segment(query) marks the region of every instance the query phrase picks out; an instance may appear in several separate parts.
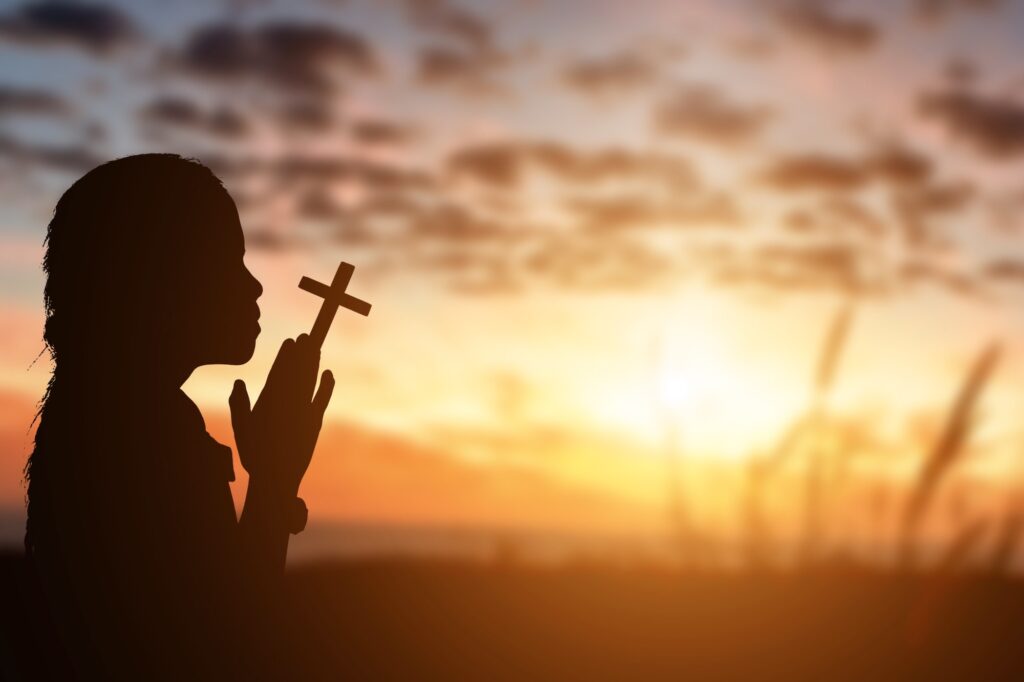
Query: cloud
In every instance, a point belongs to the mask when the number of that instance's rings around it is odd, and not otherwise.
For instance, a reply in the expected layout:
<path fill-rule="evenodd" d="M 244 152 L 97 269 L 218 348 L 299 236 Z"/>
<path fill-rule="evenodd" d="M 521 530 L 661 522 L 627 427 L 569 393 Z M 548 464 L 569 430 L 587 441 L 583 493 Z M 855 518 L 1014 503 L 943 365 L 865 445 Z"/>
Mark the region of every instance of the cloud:
<path fill-rule="evenodd" d="M 877 238 L 888 232 L 889 226 L 884 219 L 862 204 L 849 198 L 832 196 L 808 209 L 795 209 L 786 213 L 783 220 L 783 225 L 790 233 L 812 237 L 827 237 L 840 238 L 851 234 L 871 238 Z"/>
<path fill-rule="evenodd" d="M 797 154 L 780 158 L 768 166 L 761 174 L 761 181 L 779 190 L 790 191 L 814 190 L 836 192 L 847 192 L 857 190 L 872 182 L 880 182 L 899 187 L 918 186 L 927 182 L 932 176 L 934 169 L 932 161 L 924 155 L 903 146 L 884 146 L 857 157 L 844 157 L 817 153 Z"/>
<path fill-rule="evenodd" d="M 59 145 L 26 143 L 7 136 L 0 136 L 0 158 L 23 169 L 34 167 L 77 174 L 81 174 L 95 167 L 105 160 L 86 147 L 79 145 Z"/>
<path fill-rule="evenodd" d="M 579 239 L 551 234 L 549 238 L 535 242 L 524 256 L 521 266 L 523 277 L 531 281 L 542 281 L 559 288 L 584 291 L 611 291 L 624 292 L 647 290 L 668 284 L 679 272 L 678 260 L 673 255 L 639 240 L 619 239 Z"/>
<path fill-rule="evenodd" d="M 864 287 L 862 255 L 856 248 L 846 244 L 804 244 L 798 245 L 770 244 L 755 249 L 755 257 L 769 276 L 795 284 L 799 283 L 806 287 L 833 287 L 854 292 Z"/>
<path fill-rule="evenodd" d="M 1024 284 L 1024 262 L 1018 259 L 1008 258 L 1001 258 L 989 262 L 983 269 L 983 275 L 988 279 L 996 283 L 1007 284 Z"/>
<path fill-rule="evenodd" d="M 488 53 L 484 54 L 445 46 L 430 46 L 420 50 L 417 57 L 417 78 L 423 84 L 428 86 L 453 88 L 464 93 L 472 95 L 492 95 L 502 93 L 505 89 L 496 79 L 496 70 L 506 62 L 501 55 Z"/>
<path fill-rule="evenodd" d="M 321 133 L 331 129 L 335 126 L 336 121 L 331 101 L 323 98 L 290 98 L 285 102 L 274 113 L 275 119 L 285 128 L 292 131 L 312 133 Z"/>
<path fill-rule="evenodd" d="M 267 165 L 266 170 L 281 182 L 288 184 L 307 182 L 328 182 L 357 185 L 368 192 L 392 192 L 408 190 L 428 190 L 434 187 L 434 179 L 430 174 L 421 170 L 405 168 L 364 159 L 308 156 L 297 154 L 289 154 L 275 159 Z"/>
<path fill-rule="evenodd" d="M 407 14 L 414 25 L 434 36 L 436 40 L 418 51 L 416 73 L 419 83 L 433 87 L 447 88 L 472 96 L 489 96 L 505 93 L 505 88 L 497 79 L 498 71 L 509 63 L 509 59 L 496 44 L 494 32 L 489 23 L 478 14 L 443 0 L 402 0 Z"/>
<path fill-rule="evenodd" d="M 406 144 L 414 138 L 416 132 L 409 126 L 391 120 L 368 118 L 363 118 L 352 123 L 351 132 L 354 139 L 365 145 L 380 145 L 397 146 Z"/>
<path fill-rule="evenodd" d="M 454 40 L 470 51 L 479 54 L 493 50 L 493 32 L 491 27 L 481 16 L 443 0 L 403 0 L 407 13 L 413 23 L 419 27 L 440 36 Z"/>
<path fill-rule="evenodd" d="M 918 251 L 926 249 L 941 249 L 947 246 L 947 241 L 933 226 L 933 219 L 962 210 L 976 197 L 976 191 L 972 184 L 962 181 L 936 182 L 912 188 L 905 188 L 893 193 L 891 200 L 893 210 L 902 229 L 904 240 Z"/>
<path fill-rule="evenodd" d="M 777 11 L 777 18 L 790 35 L 830 54 L 855 53 L 863 52 L 874 47 L 880 38 L 880 31 L 874 23 L 865 19 L 838 15 L 829 8 L 827 3 L 819 0 L 799 0 L 781 5 Z"/>
<path fill-rule="evenodd" d="M 869 178 L 863 165 L 854 160 L 820 154 L 803 154 L 786 157 L 777 161 L 764 171 L 761 177 L 764 182 L 776 189 L 788 191 L 805 190 L 848 191 L 862 187 Z"/>
<path fill-rule="evenodd" d="M 634 51 L 623 51 L 601 58 L 579 60 L 566 67 L 562 75 L 563 81 L 573 90 L 584 95 L 600 99 L 626 94 L 636 89 L 654 83 L 658 74 L 658 69 L 652 60 L 646 56 Z"/>
<path fill-rule="evenodd" d="M 947 90 L 924 94 L 919 100 L 919 111 L 923 116 L 939 121 L 956 138 L 963 140 L 977 152 L 991 159 L 1000 160 L 1016 157 L 1024 152 L 1024 105 L 1010 98 L 985 96 L 967 89 L 952 88 Z"/>
<path fill-rule="evenodd" d="M 566 183 L 591 183 L 609 181 L 632 181 L 639 180 L 658 183 L 677 191 L 692 191 L 702 184 L 696 169 L 684 158 L 656 153 L 637 152 L 615 148 L 591 150 L 578 150 L 556 143 L 513 140 L 467 146 L 457 150 L 448 157 L 446 167 L 449 174 L 456 179 L 468 178 L 493 187 L 509 189 L 517 186 L 530 170 L 540 170 Z"/>
<path fill-rule="evenodd" d="M 300 216 L 308 219 L 322 221 L 337 220 L 345 211 L 341 205 L 326 188 L 318 186 L 311 189 L 302 194 L 297 203 L 297 211 Z"/>
<path fill-rule="evenodd" d="M 263 227 L 246 229 L 246 246 L 254 250 L 261 250 L 271 252 L 281 252 L 310 247 L 309 243 L 294 236 L 286 236 L 279 231 Z"/>
<path fill-rule="evenodd" d="M 717 144 L 732 145 L 748 141 L 759 133 L 773 116 L 772 110 L 765 106 L 741 105 L 731 100 L 716 88 L 705 85 L 681 86 L 655 108 L 654 122 L 658 131 L 668 135 L 693 138 Z"/>
<path fill-rule="evenodd" d="M 962 296 L 977 297 L 983 294 L 983 287 L 975 273 L 958 270 L 944 259 L 930 254 L 914 252 L 894 260 L 882 258 L 871 240 L 857 243 L 801 239 L 800 241 L 780 240 L 750 246 L 731 241 L 700 245 L 695 248 L 693 263 L 704 268 L 713 281 L 721 285 L 785 293 L 828 291 L 871 296 L 889 296 L 898 294 L 907 287 L 927 285 Z"/>
<path fill-rule="evenodd" d="M 408 236 L 418 240 L 441 241 L 463 244 L 484 242 L 505 241 L 513 237 L 521 237 L 524 233 L 520 230 L 512 230 L 496 221 L 481 217 L 466 207 L 453 203 L 443 202 L 434 206 L 418 210 L 412 215 L 408 225 Z"/>
<path fill-rule="evenodd" d="M 976 191 L 971 183 L 959 180 L 937 178 L 935 166 L 931 158 L 907 147 L 889 144 L 856 156 L 838 156 L 823 154 L 807 154 L 784 157 L 769 166 L 760 176 L 762 182 L 783 193 L 819 195 L 814 206 L 796 208 L 784 214 L 782 226 L 791 234 L 813 237 L 873 239 L 884 234 L 893 234 L 913 251 L 942 252 L 953 247 L 939 220 L 966 208 L 976 199 Z M 875 188 L 884 190 L 882 207 L 869 209 L 860 199 L 868 199 L 860 192 Z"/>
<path fill-rule="evenodd" d="M 153 100 L 142 109 L 139 114 L 144 123 L 174 127 L 202 132 L 224 138 L 239 138 L 245 136 L 250 128 L 246 119 L 234 109 L 222 106 L 207 110 L 190 100 L 182 97 L 171 95 L 164 95 Z"/>
<path fill-rule="evenodd" d="M 739 209 L 729 196 L 721 194 L 688 193 L 674 196 L 667 200 L 638 195 L 632 195 L 596 198 L 590 197 L 571 199 L 565 203 L 583 229 L 596 233 L 613 233 L 632 230 L 648 230 L 658 228 L 672 230 L 683 230 L 713 228 L 738 228 L 742 223 Z"/>
<path fill-rule="evenodd" d="M 902 263 L 899 274 L 904 283 L 912 285 L 922 283 L 936 285 L 951 292 L 966 296 L 978 296 L 981 292 L 979 283 L 976 278 L 962 272 L 958 272 L 935 261 L 921 258 L 911 258 Z"/>
<path fill-rule="evenodd" d="M 218 154 L 199 154 L 200 159 L 220 176 L 233 181 L 258 178 L 270 183 L 275 190 L 288 191 L 297 187 L 304 188 L 327 185 L 339 188 L 346 185 L 358 186 L 364 192 L 392 192 L 433 189 L 435 182 L 431 174 L 425 171 L 367 159 L 301 152 L 287 152 L 271 157 L 260 157 Z"/>
<path fill-rule="evenodd" d="M 392 238 L 399 240 L 404 248 L 417 253 L 423 245 L 460 249 L 462 253 L 469 254 L 465 249 L 475 249 L 482 246 L 507 245 L 541 233 L 542 228 L 503 216 L 489 216 L 477 205 L 470 206 L 435 194 L 423 197 L 413 198 L 398 192 L 384 192 L 354 207 L 350 214 L 352 223 L 367 232 L 385 239 Z"/>
<path fill-rule="evenodd" d="M 45 90 L 13 87 L 9 86 L 0 86 L 0 116 L 9 115 L 44 115 L 63 116 L 71 113 L 71 108 L 66 100 L 57 94 Z"/>
<path fill-rule="evenodd" d="M 699 248 L 696 263 L 704 266 L 712 280 L 719 285 L 782 292 L 839 291 L 844 293 L 875 294 L 884 293 L 885 288 L 878 279 L 868 276 L 870 262 L 867 253 L 855 245 L 835 243 L 798 243 L 781 241 L 765 243 L 746 248 L 725 244 Z"/>
<path fill-rule="evenodd" d="M 91 53 L 103 55 L 131 41 L 139 34 L 133 21 L 120 10 L 106 5 L 83 2 L 68 2 L 57 0 L 25 4 L 0 17 L 0 36 L 12 41 L 30 45 L 65 45 L 75 47 Z"/>
<path fill-rule="evenodd" d="M 923 154 L 906 147 L 887 145 L 868 155 L 863 162 L 867 173 L 877 179 L 901 186 L 911 186 L 920 185 L 928 181 L 933 174 L 934 168 L 931 159 Z"/>
<path fill-rule="evenodd" d="M 205 77 L 223 79 L 254 78 L 289 93 L 334 94 L 338 89 L 338 74 L 374 75 L 379 71 L 378 58 L 370 45 L 360 36 L 343 28 L 323 23 L 308 23 L 286 20 L 270 21 L 251 29 L 228 24 L 215 24 L 201 27 L 191 35 L 174 60 L 182 69 Z"/>
<path fill-rule="evenodd" d="M 952 14 L 961 10 L 976 11 L 990 11 L 998 8 L 1005 4 L 1003 0 L 915 0 L 914 5 L 914 11 L 918 18 L 929 23 L 937 23 L 948 18 Z"/>

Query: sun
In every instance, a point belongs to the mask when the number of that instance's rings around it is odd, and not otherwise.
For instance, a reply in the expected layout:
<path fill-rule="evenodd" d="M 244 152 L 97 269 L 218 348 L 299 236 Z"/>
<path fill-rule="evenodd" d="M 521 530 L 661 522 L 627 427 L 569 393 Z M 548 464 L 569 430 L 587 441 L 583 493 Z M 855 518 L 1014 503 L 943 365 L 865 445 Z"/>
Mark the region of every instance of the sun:
<path fill-rule="evenodd" d="M 741 353 L 711 323 L 680 328 L 665 335 L 659 349 L 651 383 L 651 393 L 660 419 L 655 429 L 671 429 L 680 440 L 679 447 L 685 456 L 712 459 L 741 459 L 747 457 L 761 444 L 772 437 L 779 424 L 780 416 L 773 397 L 778 395 L 778 388 Z"/>

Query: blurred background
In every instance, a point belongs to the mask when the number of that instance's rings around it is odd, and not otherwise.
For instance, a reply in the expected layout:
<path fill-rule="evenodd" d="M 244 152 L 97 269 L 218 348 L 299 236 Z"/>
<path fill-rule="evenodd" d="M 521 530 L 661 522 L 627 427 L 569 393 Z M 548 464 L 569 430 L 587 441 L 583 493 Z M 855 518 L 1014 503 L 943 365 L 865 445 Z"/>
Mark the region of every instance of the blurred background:
<path fill-rule="evenodd" d="M 167 150 L 200 159 L 217 173 L 236 200 L 247 235 L 247 264 L 264 285 L 261 339 L 248 366 L 203 368 L 185 384 L 217 439 L 231 444 L 226 402 L 234 377 L 260 387 L 281 339 L 309 330 L 321 301 L 296 287 L 303 274 L 328 282 L 340 259 L 357 265 L 349 292 L 374 304 L 369 319 L 341 311 L 323 349 L 323 363 L 340 379 L 303 492 L 311 513 L 310 529 L 292 540 L 291 561 L 376 556 L 488 558 L 544 563 L 578 560 L 729 568 L 838 560 L 885 567 L 942 561 L 1013 571 L 1024 513 L 1024 239 L 1024 47 L 1024 4 L 1008 0 L 913 0 L 890 2 L 348 0 L 84 3 L 63 1 L 0 4 L 0 540 L 15 548 L 24 534 L 24 466 L 50 365 L 42 340 L 42 236 L 58 196 L 80 175 L 108 158 Z"/>

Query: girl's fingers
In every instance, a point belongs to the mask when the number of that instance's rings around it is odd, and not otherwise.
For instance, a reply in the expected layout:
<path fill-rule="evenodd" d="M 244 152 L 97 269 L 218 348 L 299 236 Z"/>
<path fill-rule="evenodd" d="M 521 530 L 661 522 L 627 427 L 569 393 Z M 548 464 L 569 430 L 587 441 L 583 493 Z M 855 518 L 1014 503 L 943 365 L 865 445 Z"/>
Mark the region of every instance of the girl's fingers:
<path fill-rule="evenodd" d="M 335 385 L 335 381 L 331 370 L 325 370 L 321 376 L 319 387 L 314 397 L 311 405 L 313 414 L 314 422 L 318 428 L 322 423 L 323 416 L 332 396 Z"/>
<path fill-rule="evenodd" d="M 245 383 L 239 379 L 234 382 L 233 388 L 229 398 L 229 404 L 232 426 L 235 435 L 236 441 L 243 440 L 248 429 L 248 421 L 251 414 L 251 407 L 250 400 Z"/>
<path fill-rule="evenodd" d="M 319 350 L 307 334 L 301 334 L 296 340 L 296 365 L 294 369 L 296 373 L 295 377 L 298 400 L 308 403 L 316 386 L 317 375 L 319 366 L 320 354 Z"/>
<path fill-rule="evenodd" d="M 288 377 L 291 373 L 290 368 L 294 363 L 294 359 L 296 343 L 294 339 L 288 338 L 283 341 L 278 353 L 268 375 L 261 397 L 269 390 L 273 393 L 278 390 L 277 386 L 282 384 L 287 385 L 288 381 Z"/>

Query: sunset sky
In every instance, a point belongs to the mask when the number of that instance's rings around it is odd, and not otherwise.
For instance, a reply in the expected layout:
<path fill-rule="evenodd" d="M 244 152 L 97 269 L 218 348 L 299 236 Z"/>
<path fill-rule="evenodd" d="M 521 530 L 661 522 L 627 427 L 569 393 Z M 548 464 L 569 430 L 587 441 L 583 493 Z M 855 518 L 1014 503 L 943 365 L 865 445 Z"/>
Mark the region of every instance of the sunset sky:
<path fill-rule="evenodd" d="M 303 275 L 327 281 L 342 258 L 357 267 L 349 291 L 374 305 L 368 318 L 341 311 L 323 349 L 323 362 L 339 379 L 324 435 L 303 490 L 314 519 L 531 526 L 609 531 L 656 530 L 664 521 L 666 455 L 694 472 L 686 494 L 705 522 L 729 527 L 744 462 L 767 452 L 808 405 L 819 355 L 833 318 L 849 305 L 854 313 L 828 406 L 837 421 L 857 431 L 868 465 L 881 476 L 903 476 L 923 454 L 974 357 L 991 341 L 1002 341 L 1004 354 L 985 399 L 968 474 L 1012 488 L 1024 458 L 1024 42 L 1024 3 L 1007 0 L 808 1 L 356 0 L 149 2 L 0 4 L 0 393 L 0 507 L 20 513 L 32 415 L 50 370 L 42 342 L 42 238 L 54 203 L 72 181 L 103 160 L 144 151 L 173 151 L 210 164 L 237 201 L 247 238 L 247 264 L 263 284 L 262 335 L 248 366 L 202 368 L 185 385 L 219 438 L 230 440 L 224 413 L 233 378 L 260 386 L 281 339 L 309 330 L 320 301 L 295 286 Z"/>

